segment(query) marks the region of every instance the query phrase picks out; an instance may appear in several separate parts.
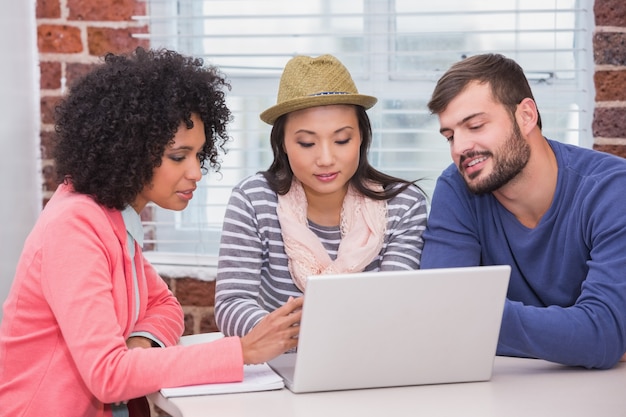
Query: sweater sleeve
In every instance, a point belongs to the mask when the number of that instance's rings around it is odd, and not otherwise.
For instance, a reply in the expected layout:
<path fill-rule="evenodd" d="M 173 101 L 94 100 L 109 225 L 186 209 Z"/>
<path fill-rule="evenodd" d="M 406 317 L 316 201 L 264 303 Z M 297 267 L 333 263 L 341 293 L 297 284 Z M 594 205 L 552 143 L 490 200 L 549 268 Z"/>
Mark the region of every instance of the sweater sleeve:
<path fill-rule="evenodd" d="M 125 342 L 125 328 L 133 321 L 131 305 L 133 298 L 123 279 L 115 279 L 121 274 L 124 263 L 120 241 L 114 233 L 107 217 L 102 210 L 91 205 L 76 203 L 49 225 L 43 235 L 41 263 L 42 290 L 58 324 L 68 354 L 88 389 L 103 403 L 122 401 L 153 392 L 164 386 L 218 382 L 240 381 L 243 376 L 243 360 L 239 338 L 226 338 L 217 342 L 187 347 L 179 346 L 163 349 L 127 349 Z M 174 314 L 175 318 L 168 315 L 162 319 L 145 319 L 146 326 L 172 345 L 180 330 L 180 313 Z M 167 306 L 166 311 L 173 308 L 171 301 L 162 302 L 169 297 L 162 285 L 149 296 L 151 305 Z M 169 331 L 163 331 L 170 319 L 177 322 Z"/>
<path fill-rule="evenodd" d="M 221 332 L 228 336 L 242 336 L 246 334 L 263 318 L 269 313 L 259 305 L 258 300 L 261 283 L 261 270 L 263 262 L 263 245 L 259 234 L 255 208 L 245 193 L 240 188 L 235 188 L 232 193 L 226 211 L 223 226 L 220 248 L 216 285 L 215 314 L 217 325 Z"/>
<path fill-rule="evenodd" d="M 410 270 L 419 268 L 422 249 L 424 244 L 422 235 L 426 227 L 427 213 L 427 206 L 426 199 L 422 192 L 415 186 L 410 186 L 404 191 L 388 201 L 387 207 L 388 213 L 388 241 L 383 253 L 380 266 L 380 270 Z"/>
<path fill-rule="evenodd" d="M 556 252 L 551 253 L 552 261 L 558 262 L 561 276 L 545 277 L 553 283 L 542 291 L 554 291 L 554 287 L 572 282 L 580 282 L 580 274 L 584 274 L 578 295 L 573 304 L 536 307 L 510 300 L 506 301 L 498 350 L 499 354 L 536 357 L 568 365 L 605 369 L 614 367 L 626 350 L 626 280 L 623 275 L 626 270 L 626 217 L 617 213 L 614 209 L 626 206 L 626 195 L 623 191 L 623 185 L 626 181 L 626 169 L 615 172 L 604 172 L 598 177 L 583 182 L 575 188 L 581 197 L 576 201 L 575 207 L 568 208 L 568 215 L 576 217 L 567 227 L 577 232 L 583 245 L 571 241 L 565 242 L 564 254 L 559 259 Z M 587 269 L 577 268 L 576 262 L 583 264 Z M 587 250 L 586 254 L 579 251 L 580 246 Z M 578 262 L 575 257 L 581 258 Z"/>
<path fill-rule="evenodd" d="M 623 249 L 626 245 L 626 216 L 616 215 L 615 208 L 626 206 L 626 196 L 621 189 L 626 179 L 625 174 L 603 172 L 598 176 L 585 181 L 578 180 L 575 173 L 570 179 L 573 191 L 552 219 L 551 240 L 530 240 L 533 232 L 543 232 L 536 228 L 518 236 L 514 233 L 504 239 L 500 223 L 494 221 L 494 213 L 488 211 L 489 204 L 477 204 L 478 200 L 492 196 L 468 196 L 461 180 L 457 181 L 448 173 L 441 176 L 435 190 L 428 226 L 424 236 L 425 241 L 421 268 L 454 267 L 501 263 L 509 264 L 512 268 L 508 297 L 505 303 L 497 353 L 501 355 L 539 358 L 561 364 L 591 368 L 609 368 L 615 365 L 626 349 L 626 255 Z"/>
<path fill-rule="evenodd" d="M 141 316 L 135 324 L 134 333 L 148 333 L 156 338 L 166 346 L 171 346 L 177 343 L 184 330 L 184 319 L 182 309 L 177 299 L 171 292 L 164 281 L 157 273 L 150 263 L 141 255 L 145 280 L 145 290 L 141 292 L 141 301 L 146 303 L 145 313 Z"/>

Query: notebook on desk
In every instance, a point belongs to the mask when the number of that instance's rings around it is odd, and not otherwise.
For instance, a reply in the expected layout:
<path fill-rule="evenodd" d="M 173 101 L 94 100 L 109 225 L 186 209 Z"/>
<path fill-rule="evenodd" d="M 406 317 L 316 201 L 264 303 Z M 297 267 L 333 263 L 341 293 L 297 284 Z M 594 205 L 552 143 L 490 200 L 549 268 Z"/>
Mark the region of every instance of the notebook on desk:
<path fill-rule="evenodd" d="M 510 266 L 473 267 L 313 276 L 307 282 L 297 353 L 286 353 L 268 363 L 283 378 L 287 388 L 296 393 L 397 386 L 481 381 L 490 380 L 510 273 Z"/>

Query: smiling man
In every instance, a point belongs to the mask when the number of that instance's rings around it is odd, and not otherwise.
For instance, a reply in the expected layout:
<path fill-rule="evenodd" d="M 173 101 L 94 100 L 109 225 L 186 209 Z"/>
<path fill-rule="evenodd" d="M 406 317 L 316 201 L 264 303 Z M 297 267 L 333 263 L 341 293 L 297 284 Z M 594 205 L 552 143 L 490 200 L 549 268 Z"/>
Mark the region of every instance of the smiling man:
<path fill-rule="evenodd" d="M 593 368 L 610 368 L 616 364 L 626 349 L 626 218 L 626 161 L 615 156 L 553 141 L 543 137 L 541 119 L 530 87 L 521 67 L 512 60 L 497 54 L 484 54 L 468 58 L 453 65 L 439 80 L 429 103 L 429 109 L 439 117 L 440 131 L 449 143 L 453 164 L 442 173 L 435 187 L 422 257 L 422 268 L 507 264 L 513 268 L 504 312 L 497 354 L 539 358 L 563 364 Z"/>

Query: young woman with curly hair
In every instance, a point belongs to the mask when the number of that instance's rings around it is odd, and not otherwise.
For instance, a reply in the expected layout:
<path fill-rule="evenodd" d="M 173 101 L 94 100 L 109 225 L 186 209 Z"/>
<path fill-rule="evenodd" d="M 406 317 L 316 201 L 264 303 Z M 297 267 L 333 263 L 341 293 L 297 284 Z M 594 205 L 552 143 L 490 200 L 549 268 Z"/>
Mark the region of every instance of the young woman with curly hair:
<path fill-rule="evenodd" d="M 60 186 L 44 209 L 26 241 L 4 309 L 0 332 L 0 402 L 3 415 L 20 416 L 62 415 L 85 416 L 128 415 L 119 405 L 167 386 L 239 381 L 243 378 L 243 364 L 264 362 L 295 346 L 301 300 L 293 300 L 245 337 L 226 337 L 210 343 L 188 346 L 176 346 L 184 328 L 182 308 L 141 252 L 143 236 L 139 213 L 150 201 L 166 209 L 181 210 L 186 207 L 207 166 L 219 170 L 218 157 L 228 139 L 226 127 L 231 115 L 224 102 L 225 79 L 215 68 L 203 66 L 203 61 L 171 51 L 138 49 L 131 55 L 106 55 L 104 62 L 75 84 L 57 107 L 55 161 Z"/>

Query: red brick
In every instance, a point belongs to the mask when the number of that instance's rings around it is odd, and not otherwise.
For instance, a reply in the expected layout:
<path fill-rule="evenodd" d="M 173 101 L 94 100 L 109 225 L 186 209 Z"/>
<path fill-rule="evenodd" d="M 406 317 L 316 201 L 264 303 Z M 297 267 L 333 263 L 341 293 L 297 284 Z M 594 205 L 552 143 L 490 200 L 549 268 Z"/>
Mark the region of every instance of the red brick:
<path fill-rule="evenodd" d="M 214 308 L 210 308 L 205 312 L 203 313 L 201 318 L 200 325 L 200 333 L 204 333 L 215 332 L 219 331 L 215 319 L 214 312 Z"/>
<path fill-rule="evenodd" d="M 214 305 L 215 289 L 215 281 L 206 281 L 190 278 L 180 278 L 176 280 L 176 290 L 175 294 L 181 305 L 186 306 L 202 306 L 211 307 Z"/>
<path fill-rule="evenodd" d="M 626 2 L 623 0 L 595 0 L 594 5 L 594 11 L 595 21 L 597 26 L 611 26 L 626 27 Z"/>
<path fill-rule="evenodd" d="M 594 62 L 599 65 L 612 65 L 621 66 L 626 65 L 626 33 L 616 32 L 597 32 L 593 36 Z"/>
<path fill-rule="evenodd" d="M 43 24 L 38 26 L 37 30 L 38 36 L 38 47 L 40 53 L 77 53 L 83 51 L 80 29 L 75 26 Z"/>
<path fill-rule="evenodd" d="M 40 62 L 40 85 L 41 89 L 57 89 L 61 88 L 61 84 L 62 70 L 60 62 Z"/>
<path fill-rule="evenodd" d="M 595 108 L 592 128 L 594 137 L 617 138 L 626 138 L 626 107 L 600 107 L 602 108 Z"/>
<path fill-rule="evenodd" d="M 53 150 L 55 145 L 56 133 L 52 131 L 45 131 L 40 133 L 40 139 L 41 159 L 51 159 Z"/>
<path fill-rule="evenodd" d="M 67 63 L 66 66 L 66 78 L 67 86 L 71 88 L 74 83 L 85 75 L 94 68 L 97 64 L 72 63 Z"/>
<path fill-rule="evenodd" d="M 54 113 L 56 105 L 60 99 L 60 97 L 45 96 L 40 99 L 41 113 L 41 119 L 42 123 L 47 124 L 54 124 Z"/>
<path fill-rule="evenodd" d="M 154 220 L 155 216 L 155 208 L 151 206 L 147 206 L 141 211 L 140 216 L 142 222 L 150 221 Z"/>
<path fill-rule="evenodd" d="M 135 33 L 147 33 L 147 27 L 137 28 L 125 28 L 119 29 L 95 27 L 90 27 L 87 29 L 88 49 L 90 54 L 96 56 L 102 56 L 108 53 L 126 53 L 130 52 L 140 45 L 148 49 L 149 45 L 148 40 L 142 40 L 131 37 Z"/>
<path fill-rule="evenodd" d="M 623 158 L 626 158 L 626 145 L 595 145 L 592 147 L 596 150 L 603 152 L 608 153 L 619 156 Z"/>
<path fill-rule="evenodd" d="M 146 10 L 145 2 L 133 0 L 110 0 L 106 1 L 94 0 L 67 0 L 67 6 L 69 10 L 69 20 L 98 21 L 131 21 L 132 15 L 144 15 Z"/>
<path fill-rule="evenodd" d="M 188 313 L 184 315 L 184 330 L 183 335 L 188 335 L 195 334 L 195 325 L 194 327 L 195 321 L 195 319 L 193 315 L 194 314 Z"/>
<path fill-rule="evenodd" d="M 59 0 L 37 0 L 36 9 L 36 18 L 59 18 L 61 15 L 60 3 Z"/>
<path fill-rule="evenodd" d="M 54 167 L 50 165 L 47 165 L 42 168 L 43 182 L 43 187 L 44 191 L 56 191 L 58 185 L 56 181 L 56 177 Z"/>
<path fill-rule="evenodd" d="M 148 222 L 149 225 L 144 224 L 144 238 L 145 238 L 143 247 L 144 251 L 150 251 L 155 250 L 156 246 L 154 243 L 149 242 L 151 239 L 153 242 L 156 238 L 156 226 L 152 223 L 155 219 L 155 208 L 152 206 L 147 206 L 140 212 L 140 217 L 142 222 Z"/>
<path fill-rule="evenodd" d="M 617 71 L 597 71 L 594 75 L 594 80 L 596 92 L 596 101 L 626 101 L 626 70 L 621 70 Z"/>

